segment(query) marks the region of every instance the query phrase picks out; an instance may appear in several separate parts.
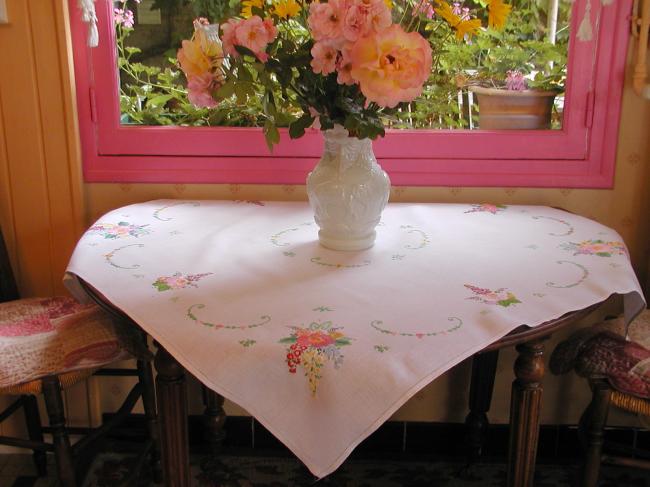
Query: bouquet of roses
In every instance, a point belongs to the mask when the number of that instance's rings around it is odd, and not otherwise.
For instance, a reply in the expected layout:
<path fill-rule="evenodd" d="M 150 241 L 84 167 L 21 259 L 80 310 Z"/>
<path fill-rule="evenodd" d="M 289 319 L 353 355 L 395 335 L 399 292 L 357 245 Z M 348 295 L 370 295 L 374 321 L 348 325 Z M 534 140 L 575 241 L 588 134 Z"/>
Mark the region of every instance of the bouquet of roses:
<path fill-rule="evenodd" d="M 457 3 L 451 5 L 441 0 L 407 0 L 393 5 L 392 0 L 243 0 L 241 15 L 220 25 L 209 23 L 205 18 L 194 21 L 195 32 L 192 39 L 183 41 L 177 57 L 187 80 L 188 97 L 194 105 L 207 107 L 216 106 L 221 100 L 233 96 L 243 105 L 249 97 L 260 96 L 265 121 L 263 131 L 270 148 L 280 140 L 278 126 L 288 126 L 290 138 L 298 138 L 318 119 L 321 130 L 331 129 L 336 124 L 343 126 L 352 137 L 373 139 L 384 134 L 383 117 L 402 109 L 421 94 L 444 43 L 451 38 L 466 42 L 481 29 L 482 22 L 478 15 L 487 17 L 488 26 L 500 28 L 504 24 L 511 7 L 500 0 L 480 0 L 487 8 L 474 11 Z"/>

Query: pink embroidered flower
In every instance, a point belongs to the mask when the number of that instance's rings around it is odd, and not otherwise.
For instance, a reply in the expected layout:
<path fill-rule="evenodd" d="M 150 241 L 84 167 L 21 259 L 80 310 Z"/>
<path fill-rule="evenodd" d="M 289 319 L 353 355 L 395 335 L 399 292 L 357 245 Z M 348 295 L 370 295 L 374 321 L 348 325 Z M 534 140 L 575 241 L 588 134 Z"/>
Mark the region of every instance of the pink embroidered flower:
<path fill-rule="evenodd" d="M 432 62 L 431 49 L 428 42 L 417 32 L 406 33 L 400 25 L 395 24 L 390 27 L 371 36 L 359 38 L 357 42 L 351 47 L 350 57 L 352 64 L 351 75 L 354 80 L 358 81 L 362 92 L 369 102 L 374 102 L 383 107 L 395 107 L 398 103 L 411 101 L 421 94 L 423 84 L 427 79 L 431 70 Z"/>
<path fill-rule="evenodd" d="M 208 72 L 201 75 L 192 76 L 188 77 L 187 90 L 188 88 L 188 99 L 195 107 L 205 107 L 209 108 L 217 106 L 217 102 L 213 98 L 212 94 L 220 85 L 211 73 Z"/>
<path fill-rule="evenodd" d="M 315 41 L 326 40 L 341 40 L 343 31 L 343 23 L 347 9 L 346 0 L 331 0 L 325 3 L 313 2 L 310 6 L 308 21 L 308 25 L 313 37 Z"/>
<path fill-rule="evenodd" d="M 296 343 L 300 346 L 310 347 L 316 347 L 318 348 L 325 347 L 334 343 L 335 339 L 328 334 L 321 331 L 315 331 L 311 333 L 298 336 Z"/>
<path fill-rule="evenodd" d="M 472 291 L 475 295 L 465 299 L 480 301 L 485 304 L 494 305 L 498 305 L 504 307 L 508 307 L 512 305 L 521 303 L 512 292 L 509 291 L 505 288 L 501 288 L 494 290 L 479 287 L 467 284 L 465 284 L 465 287 Z"/>
<path fill-rule="evenodd" d="M 338 52 L 329 41 L 321 41 L 315 43 L 311 50 L 311 54 L 313 58 L 310 64 L 311 64 L 314 73 L 319 73 L 326 75 L 335 71 Z"/>
<path fill-rule="evenodd" d="M 588 240 L 578 243 L 572 243 L 574 242 L 560 244 L 560 247 L 565 250 L 573 251 L 575 255 L 593 255 L 601 257 L 610 257 L 614 255 L 627 255 L 626 247 L 623 242 L 615 241 L 606 242 L 602 240 L 599 239 L 595 240 Z"/>

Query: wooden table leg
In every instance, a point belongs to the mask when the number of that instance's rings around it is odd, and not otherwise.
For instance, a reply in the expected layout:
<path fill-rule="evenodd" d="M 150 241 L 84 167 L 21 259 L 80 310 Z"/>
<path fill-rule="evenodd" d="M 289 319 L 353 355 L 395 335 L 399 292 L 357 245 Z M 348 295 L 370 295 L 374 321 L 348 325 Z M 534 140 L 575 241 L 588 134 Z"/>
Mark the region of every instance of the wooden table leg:
<path fill-rule="evenodd" d="M 487 414 L 490 408 L 492 397 L 499 351 L 495 350 L 474 355 L 472 362 L 472 369 L 470 389 L 469 406 L 470 411 L 465 420 L 466 430 L 466 449 L 467 461 L 469 465 L 476 463 L 481 455 L 487 429 L 489 425 Z"/>
<path fill-rule="evenodd" d="M 187 401 L 185 375 L 185 370 L 159 343 L 154 363 L 158 374 L 156 378 L 156 385 L 161 431 L 161 451 L 164 483 L 168 487 L 189 487 L 190 481 L 189 450 L 187 416 Z"/>
<path fill-rule="evenodd" d="M 225 433 L 223 428 L 226 420 L 226 414 L 223 408 L 224 401 L 224 397 L 203 385 L 202 386 L 203 402 L 205 407 L 203 416 L 204 426 L 204 438 L 210 446 L 210 450 L 212 454 L 217 454 L 221 449 L 222 444 L 225 437 Z"/>
<path fill-rule="evenodd" d="M 508 472 L 508 479 L 507 486 L 512 487 L 533 487 L 533 483 L 538 439 L 542 393 L 542 381 L 545 370 L 543 357 L 544 353 L 544 339 L 537 339 L 516 346 L 519 354 L 515 362 L 514 369 L 516 378 L 512 386 Z"/>

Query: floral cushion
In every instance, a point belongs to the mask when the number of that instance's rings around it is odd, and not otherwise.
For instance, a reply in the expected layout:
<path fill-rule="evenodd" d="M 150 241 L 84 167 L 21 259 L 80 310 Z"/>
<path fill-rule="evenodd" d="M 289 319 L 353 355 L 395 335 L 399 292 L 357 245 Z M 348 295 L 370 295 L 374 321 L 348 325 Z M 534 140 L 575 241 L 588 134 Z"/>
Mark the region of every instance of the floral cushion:
<path fill-rule="evenodd" d="M 572 370 L 584 377 L 594 378 L 599 377 L 607 379 L 613 388 L 621 392 L 643 398 L 650 399 L 650 310 L 646 310 L 630 324 L 627 340 L 625 336 L 625 324 L 622 318 L 607 320 L 591 328 L 580 330 L 569 338 L 558 345 L 551 356 L 550 367 L 555 374 L 567 373 Z"/>
<path fill-rule="evenodd" d="M 82 305 L 67 297 L 33 298 L 0 303 L 0 388 L 16 385 L 49 375 L 57 375 L 77 370 L 99 367 L 123 359 L 131 358 L 139 340 L 135 331 L 116 320 L 96 305 Z"/>

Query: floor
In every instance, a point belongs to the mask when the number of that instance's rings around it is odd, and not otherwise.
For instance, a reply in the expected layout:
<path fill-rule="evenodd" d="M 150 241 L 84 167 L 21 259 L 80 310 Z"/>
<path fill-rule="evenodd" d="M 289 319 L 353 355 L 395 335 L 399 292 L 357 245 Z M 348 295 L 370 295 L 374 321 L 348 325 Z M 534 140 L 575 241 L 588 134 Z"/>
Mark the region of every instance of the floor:
<path fill-rule="evenodd" d="M 315 485 L 321 487 L 498 487 L 505 486 L 506 475 L 505 465 L 498 463 L 483 463 L 468 470 L 453 462 L 434 462 L 354 460 L 346 462 L 337 472 L 317 482 L 301 464 L 291 457 L 225 456 L 218 458 L 194 455 L 192 469 L 193 487 L 299 487 Z M 53 478 L 36 478 L 30 455 L 15 455 L 0 455 L 0 487 L 53 487 L 57 485 Z M 104 452 L 96 458 L 88 474 L 84 487 L 117 487 L 126 474 L 132 469 L 131 457 L 120 453 Z M 650 472 L 610 467 L 604 467 L 600 487 L 650 487 Z M 575 470 L 571 465 L 538 465 L 535 487 L 570 487 Z M 156 485 L 146 479 L 149 473 L 145 472 L 138 487 Z M 50 475 L 55 471 L 51 464 Z"/>

